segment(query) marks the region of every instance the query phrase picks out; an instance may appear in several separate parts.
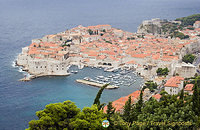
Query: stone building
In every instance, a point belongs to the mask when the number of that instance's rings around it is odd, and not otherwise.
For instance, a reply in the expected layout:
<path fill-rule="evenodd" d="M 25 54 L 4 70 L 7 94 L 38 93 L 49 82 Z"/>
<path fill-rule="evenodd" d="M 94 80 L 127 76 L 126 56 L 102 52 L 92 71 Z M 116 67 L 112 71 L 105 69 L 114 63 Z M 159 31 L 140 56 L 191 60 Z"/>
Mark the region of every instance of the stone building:
<path fill-rule="evenodd" d="M 175 68 L 174 75 L 178 75 L 177 74 L 182 77 L 187 78 L 193 77 L 196 73 L 196 66 L 195 66 L 192 64 L 188 63 L 188 64 L 183 62 L 183 63 L 176 64 Z"/>
<path fill-rule="evenodd" d="M 171 95 L 178 94 L 183 88 L 183 82 L 184 78 L 183 77 L 175 76 L 176 77 L 171 77 L 166 83 L 164 86 L 165 91 L 169 94 Z"/>
<path fill-rule="evenodd" d="M 196 21 L 193 25 L 194 28 L 200 28 L 200 21 Z"/>
<path fill-rule="evenodd" d="M 184 92 L 188 93 L 190 95 L 194 94 L 193 93 L 193 88 L 194 84 L 187 84 L 184 89 Z"/>

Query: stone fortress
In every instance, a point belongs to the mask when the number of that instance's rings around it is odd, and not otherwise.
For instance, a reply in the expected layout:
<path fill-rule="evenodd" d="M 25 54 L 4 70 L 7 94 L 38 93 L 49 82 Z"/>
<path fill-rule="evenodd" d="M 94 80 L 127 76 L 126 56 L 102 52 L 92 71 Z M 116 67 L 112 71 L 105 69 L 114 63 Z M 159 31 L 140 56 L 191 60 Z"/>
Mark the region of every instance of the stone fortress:
<path fill-rule="evenodd" d="M 143 22 L 140 26 L 137 33 L 131 33 L 119 29 L 113 28 L 109 25 L 101 25 L 84 27 L 80 25 L 79 26 L 63 32 L 51 35 L 47 35 L 40 39 L 33 39 L 30 46 L 22 48 L 22 53 L 18 55 L 17 62 L 16 60 L 17 65 L 22 66 L 24 70 L 35 76 L 58 75 L 69 75 L 68 68 L 72 65 L 77 65 L 80 69 L 85 66 L 98 67 L 102 67 L 108 70 L 112 70 L 120 68 L 133 68 L 140 74 L 148 79 L 151 79 L 155 77 L 157 68 L 169 67 L 170 72 L 170 76 L 177 74 L 184 77 L 192 77 L 196 72 L 196 66 L 190 64 L 186 64 L 181 62 L 182 57 L 186 54 L 199 52 L 200 46 L 200 37 L 196 36 L 200 34 L 200 29 L 196 27 L 189 39 L 169 38 L 154 34 L 159 34 L 159 31 L 152 30 L 148 32 L 141 27 L 145 25 L 153 24 L 159 27 L 160 25 L 160 19 L 154 19 L 152 20 Z M 187 34 L 190 30 L 186 30 L 182 32 Z"/>

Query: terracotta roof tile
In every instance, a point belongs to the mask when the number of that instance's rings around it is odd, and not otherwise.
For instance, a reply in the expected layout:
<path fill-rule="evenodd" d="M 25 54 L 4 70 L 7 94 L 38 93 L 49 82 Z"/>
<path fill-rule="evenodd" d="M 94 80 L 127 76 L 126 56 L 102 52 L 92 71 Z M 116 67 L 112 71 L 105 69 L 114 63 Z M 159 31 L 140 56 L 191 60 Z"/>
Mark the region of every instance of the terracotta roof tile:
<path fill-rule="evenodd" d="M 177 76 L 170 78 L 166 83 L 164 86 L 167 87 L 178 87 L 178 83 L 179 85 L 183 79 L 184 81 L 184 78 L 182 77 Z"/>

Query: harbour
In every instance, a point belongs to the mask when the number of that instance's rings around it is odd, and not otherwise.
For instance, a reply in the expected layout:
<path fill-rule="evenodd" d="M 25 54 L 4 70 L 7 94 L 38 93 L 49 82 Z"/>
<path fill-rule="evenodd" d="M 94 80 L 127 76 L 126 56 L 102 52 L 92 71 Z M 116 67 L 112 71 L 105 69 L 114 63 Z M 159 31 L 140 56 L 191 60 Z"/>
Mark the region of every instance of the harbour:
<path fill-rule="evenodd" d="M 125 87 L 129 87 L 133 85 L 137 82 L 138 78 L 136 77 L 140 76 L 136 74 L 138 73 L 130 69 L 115 69 L 115 71 L 104 71 L 106 70 L 101 68 L 87 67 L 88 68 L 92 70 L 99 70 L 103 72 L 102 74 L 93 74 L 93 76 L 88 76 L 84 77 L 81 79 L 76 79 L 76 82 L 86 84 L 91 86 L 100 87 L 101 87 L 106 84 L 108 84 L 110 85 L 106 88 L 109 89 L 117 89 L 121 87 L 123 88 Z M 78 72 L 80 71 L 77 66 L 72 66 L 71 68 L 70 66 L 70 71 L 75 72 L 77 73 L 71 73 L 71 75 L 75 74 L 79 74 Z M 142 83 L 136 88 L 140 90 L 143 85 L 143 83 Z M 142 80 L 142 77 L 141 78 Z"/>

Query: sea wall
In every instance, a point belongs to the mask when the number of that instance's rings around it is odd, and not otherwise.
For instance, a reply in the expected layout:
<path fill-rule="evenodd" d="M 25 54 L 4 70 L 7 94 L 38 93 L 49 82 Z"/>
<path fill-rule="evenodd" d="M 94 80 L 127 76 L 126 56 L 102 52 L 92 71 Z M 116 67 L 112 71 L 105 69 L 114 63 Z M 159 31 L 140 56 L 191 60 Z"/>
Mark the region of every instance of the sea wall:
<path fill-rule="evenodd" d="M 69 73 L 67 71 L 69 67 L 70 63 L 70 58 L 61 61 L 57 60 L 47 59 L 41 59 L 33 58 L 26 53 L 28 52 L 27 49 L 29 47 L 24 47 L 21 54 L 19 54 L 17 59 L 16 64 L 20 66 L 23 66 L 23 70 L 27 71 L 28 72 L 33 75 L 39 76 L 48 75 L 69 75 Z"/>

